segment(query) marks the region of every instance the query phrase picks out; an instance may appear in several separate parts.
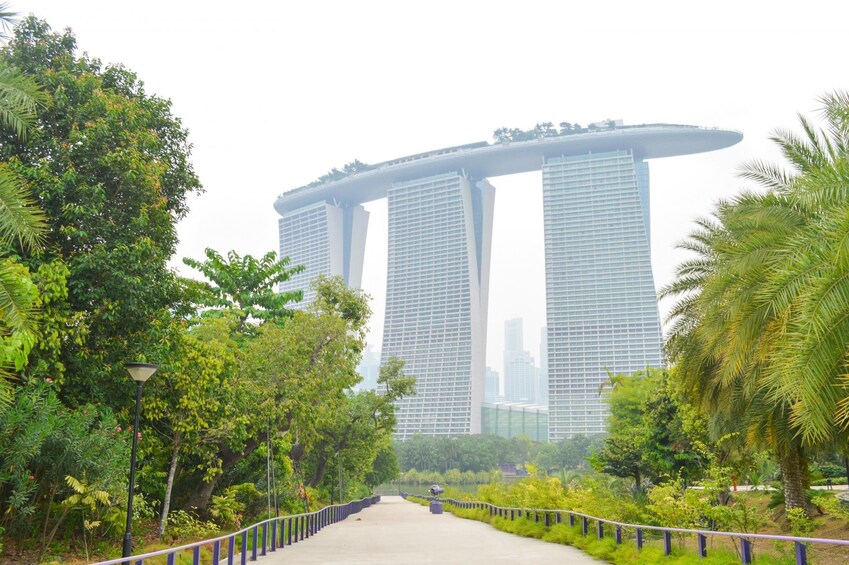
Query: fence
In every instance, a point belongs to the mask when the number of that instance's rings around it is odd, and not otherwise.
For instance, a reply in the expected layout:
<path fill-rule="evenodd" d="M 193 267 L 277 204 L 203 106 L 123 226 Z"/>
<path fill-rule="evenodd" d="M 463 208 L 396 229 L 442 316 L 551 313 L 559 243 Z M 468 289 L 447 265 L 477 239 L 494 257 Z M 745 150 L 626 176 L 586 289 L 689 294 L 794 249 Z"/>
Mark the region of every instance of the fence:
<path fill-rule="evenodd" d="M 512 521 L 519 519 L 526 519 L 541 522 L 547 527 L 562 523 L 567 519 L 570 526 L 580 525 L 582 534 L 587 537 L 592 530 L 599 540 L 603 539 L 608 535 L 613 535 L 616 544 L 621 544 L 628 538 L 632 539 L 638 550 L 642 550 L 649 540 L 649 534 L 655 534 L 662 542 L 664 556 L 671 555 L 673 548 L 673 534 L 695 536 L 695 548 L 699 557 L 708 557 L 708 537 L 718 537 L 727 539 L 732 541 L 743 565 L 753 564 L 754 556 L 753 545 L 755 540 L 770 540 L 792 545 L 796 565 L 808 565 L 808 549 L 823 546 L 840 546 L 849 547 L 849 540 L 800 537 L 678 528 L 623 523 L 567 510 L 503 507 L 480 501 L 461 501 L 449 498 L 441 500 L 446 504 L 463 509 L 488 510 L 490 516 L 503 518 Z M 417 498 L 423 500 L 429 500 L 433 497 L 403 493 L 404 498 Z M 844 555 L 841 562 L 846 563 Z"/>
<path fill-rule="evenodd" d="M 222 547 L 226 552 L 226 565 L 237 563 L 244 565 L 249 561 L 256 561 L 258 557 L 309 538 L 325 527 L 344 520 L 348 517 L 380 501 L 380 496 L 374 496 L 344 504 L 328 506 L 314 512 L 271 518 L 230 534 L 177 547 L 128 557 L 99 562 L 93 565 L 104 565 L 123 564 L 144 565 L 146 559 L 162 556 L 166 557 L 167 565 L 175 565 L 178 554 L 191 551 L 193 565 L 200 565 L 201 547 L 212 545 L 212 563 L 221 563 Z M 241 552 L 237 554 L 237 541 L 241 539 Z"/>

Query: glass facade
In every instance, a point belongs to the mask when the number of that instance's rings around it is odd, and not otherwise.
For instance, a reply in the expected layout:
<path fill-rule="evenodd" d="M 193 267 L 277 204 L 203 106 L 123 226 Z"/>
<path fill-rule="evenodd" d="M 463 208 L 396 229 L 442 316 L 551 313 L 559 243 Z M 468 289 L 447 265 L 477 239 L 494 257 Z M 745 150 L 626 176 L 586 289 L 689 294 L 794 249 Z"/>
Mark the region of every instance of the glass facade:
<path fill-rule="evenodd" d="M 480 408 L 483 399 L 489 257 L 494 189 L 485 181 L 475 183 L 456 172 L 394 184 L 388 191 L 388 261 L 386 307 L 381 359 L 397 356 L 405 361 L 405 372 L 416 377 L 416 395 L 398 401 L 396 438 L 404 439 L 416 433 L 431 435 L 460 435 L 480 432 Z"/>
<path fill-rule="evenodd" d="M 280 285 L 279 291 L 303 290 L 304 297 L 301 303 L 291 306 L 295 308 L 304 308 L 312 302 L 315 296 L 309 285 L 317 275 L 342 276 L 348 286 L 358 288 L 361 282 L 368 214 L 362 206 L 319 202 L 299 209 L 288 211 L 278 220 L 280 257 L 290 257 L 290 266 L 304 265 L 305 269 Z"/>
<path fill-rule="evenodd" d="M 647 163 L 635 159 L 631 150 L 551 158 L 542 165 L 546 270 L 548 376 L 550 417 L 549 438 L 552 442 L 579 434 L 594 434 L 605 431 L 606 408 L 599 391 L 609 374 L 629 373 L 639 369 L 662 366 L 662 337 L 654 283 L 650 262 Z"/>
<path fill-rule="evenodd" d="M 533 441 L 546 442 L 548 438 L 548 429 L 549 413 L 544 406 L 506 403 L 491 404 L 487 403 L 482 406 L 482 433 L 508 438 L 520 437 L 524 436 Z"/>

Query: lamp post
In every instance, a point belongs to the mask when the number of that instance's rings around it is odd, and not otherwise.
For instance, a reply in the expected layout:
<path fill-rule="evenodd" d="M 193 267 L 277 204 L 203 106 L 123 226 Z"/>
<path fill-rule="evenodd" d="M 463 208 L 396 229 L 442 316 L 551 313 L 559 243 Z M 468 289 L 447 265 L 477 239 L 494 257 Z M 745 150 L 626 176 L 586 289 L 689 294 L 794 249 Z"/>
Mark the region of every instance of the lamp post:
<path fill-rule="evenodd" d="M 157 365 L 145 363 L 130 362 L 132 363 L 125 363 L 125 367 L 128 372 L 137 385 L 136 403 L 135 412 L 135 422 L 133 430 L 130 473 L 129 480 L 129 488 L 127 510 L 126 528 L 123 540 L 123 545 L 122 558 L 130 557 L 132 553 L 131 527 L 132 525 L 132 506 L 135 483 L 135 474 L 138 436 L 139 430 L 140 407 L 142 392 L 142 384 L 159 369 Z"/>
<path fill-rule="evenodd" d="M 338 451 L 336 452 L 337 458 L 337 462 L 339 482 L 339 503 L 341 504 L 343 503 L 342 486 L 342 472 L 340 460 L 340 452 Z"/>

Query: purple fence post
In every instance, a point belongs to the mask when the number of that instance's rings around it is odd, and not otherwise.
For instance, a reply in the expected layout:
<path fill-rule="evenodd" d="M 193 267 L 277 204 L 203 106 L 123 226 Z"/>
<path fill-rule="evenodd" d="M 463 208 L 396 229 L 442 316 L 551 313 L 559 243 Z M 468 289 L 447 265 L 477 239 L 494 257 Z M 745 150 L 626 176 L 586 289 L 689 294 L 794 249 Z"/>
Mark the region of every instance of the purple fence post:
<path fill-rule="evenodd" d="M 582 517 L 582 532 L 583 536 L 587 536 L 588 532 L 588 521 L 587 517 L 583 516 Z"/>
<path fill-rule="evenodd" d="M 574 515 L 570 513 L 569 516 L 569 524 L 570 526 L 574 526 L 575 524 L 575 519 Z"/>
<path fill-rule="evenodd" d="M 228 552 L 227 565 L 233 565 L 233 562 L 235 550 L 235 534 L 229 537 L 228 544 Z"/>
<path fill-rule="evenodd" d="M 511 509 L 510 512 L 510 519 L 512 522 L 515 518 L 515 510 Z"/>
<path fill-rule="evenodd" d="M 287 537 L 287 545 L 291 545 L 292 543 L 292 518 L 288 518 L 288 526 L 286 527 Z"/>
<path fill-rule="evenodd" d="M 617 545 L 622 544 L 622 527 L 618 525 L 616 526 L 615 535 L 615 540 Z"/>
<path fill-rule="evenodd" d="M 604 522 L 600 519 L 597 523 L 597 538 L 600 540 L 604 538 Z"/>
<path fill-rule="evenodd" d="M 641 550 L 643 546 L 643 531 L 641 528 L 637 528 L 635 532 L 636 536 L 636 545 L 638 550 Z"/>
<path fill-rule="evenodd" d="M 264 556 L 267 554 L 267 535 L 268 525 L 266 521 L 262 525 L 262 544 L 261 555 Z"/>
<path fill-rule="evenodd" d="M 299 531 L 300 534 L 299 541 L 304 541 L 305 537 L 306 516 L 301 516 L 300 520 Z"/>
<path fill-rule="evenodd" d="M 550 513 L 545 513 L 545 526 L 548 527 L 551 525 L 551 519 L 550 521 L 551 516 Z"/>
<path fill-rule="evenodd" d="M 175 563 L 176 552 L 173 552 L 167 555 L 167 565 L 174 565 Z"/>
<path fill-rule="evenodd" d="M 217 565 L 220 561 L 220 550 L 221 542 L 222 541 L 218 540 L 214 543 L 213 548 L 213 563 Z"/>
<path fill-rule="evenodd" d="M 258 539 L 258 533 L 259 529 L 256 525 L 252 529 L 252 542 L 251 561 L 257 561 Z"/>
<path fill-rule="evenodd" d="M 193 565 L 200 565 L 200 546 L 197 546 L 193 548 L 193 556 L 192 561 Z"/>
<path fill-rule="evenodd" d="M 748 565 L 752 563 L 752 553 L 751 542 L 745 538 L 741 538 L 741 552 L 742 562 L 744 565 Z"/>
<path fill-rule="evenodd" d="M 534 516 L 534 520 L 537 524 L 540 520 L 540 517 L 538 512 L 535 512 Z"/>
<path fill-rule="evenodd" d="M 248 543 L 248 534 L 246 529 L 242 534 L 241 562 L 241 565 L 246 565 L 247 561 Z"/>
<path fill-rule="evenodd" d="M 703 534 L 698 534 L 698 553 L 700 558 L 707 557 L 707 537 Z"/>
<path fill-rule="evenodd" d="M 807 549 L 805 544 L 796 540 L 795 547 L 796 565 L 807 565 Z"/>
<path fill-rule="evenodd" d="M 271 528 L 270 536 L 271 544 L 270 551 L 275 553 L 277 546 L 277 530 L 276 532 L 277 525 L 277 521 L 275 520 L 271 522 Z"/>
<path fill-rule="evenodd" d="M 672 545 L 671 532 L 665 530 L 663 531 L 664 543 L 664 555 L 669 556 L 672 551 Z"/>

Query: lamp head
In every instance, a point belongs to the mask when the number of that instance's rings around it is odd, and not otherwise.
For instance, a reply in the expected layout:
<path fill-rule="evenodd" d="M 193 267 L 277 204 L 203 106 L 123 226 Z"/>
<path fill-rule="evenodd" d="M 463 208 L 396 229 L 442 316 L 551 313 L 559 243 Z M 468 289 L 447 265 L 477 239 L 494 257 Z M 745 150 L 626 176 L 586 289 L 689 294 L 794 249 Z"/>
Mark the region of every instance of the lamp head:
<path fill-rule="evenodd" d="M 151 376 L 155 373 L 158 368 L 158 365 L 146 363 L 132 362 L 124 364 L 125 368 L 129 373 L 133 380 L 140 383 L 144 383 Z"/>

